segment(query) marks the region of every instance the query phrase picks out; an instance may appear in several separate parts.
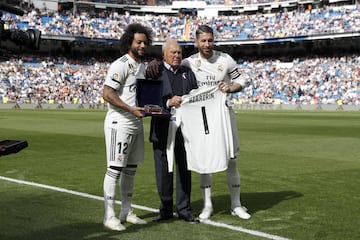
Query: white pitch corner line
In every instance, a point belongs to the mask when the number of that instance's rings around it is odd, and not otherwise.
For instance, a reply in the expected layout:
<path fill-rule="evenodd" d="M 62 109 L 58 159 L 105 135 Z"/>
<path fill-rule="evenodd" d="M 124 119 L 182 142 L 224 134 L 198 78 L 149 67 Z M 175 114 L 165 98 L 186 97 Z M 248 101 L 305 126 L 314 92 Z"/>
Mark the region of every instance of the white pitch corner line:
<path fill-rule="evenodd" d="M 53 186 L 32 182 L 21 180 L 0 176 L 0 180 L 26 185 L 42 188 L 65 193 L 97 200 L 103 201 L 103 197 L 75 191 Z M 224 228 L 240 232 L 247 233 L 251 235 L 257 236 L 269 239 L 278 240 L 290 240 L 290 239 L 275 235 L 269 234 L 262 232 L 248 229 L 219 222 L 208 220 L 201 220 L 201 223 Z M 132 207 L 138 209 L 156 213 L 158 209 L 151 208 L 144 206 L 133 204 L 132 203 Z M 121 201 L 116 201 L 117 204 L 121 204 Z"/>

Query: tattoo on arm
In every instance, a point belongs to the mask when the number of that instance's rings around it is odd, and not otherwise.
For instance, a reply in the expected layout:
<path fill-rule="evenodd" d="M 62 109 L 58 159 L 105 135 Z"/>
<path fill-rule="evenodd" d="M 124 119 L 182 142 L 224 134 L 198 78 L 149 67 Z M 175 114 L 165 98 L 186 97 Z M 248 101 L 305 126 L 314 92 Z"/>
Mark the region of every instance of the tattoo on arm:
<path fill-rule="evenodd" d="M 229 87 L 230 93 L 233 93 L 238 92 L 242 90 L 242 86 L 240 84 L 236 83 L 231 83 L 233 84 L 229 85 L 230 89 Z"/>
<path fill-rule="evenodd" d="M 106 86 L 105 85 L 103 92 L 103 96 L 104 100 L 105 100 L 111 104 L 115 106 L 123 109 L 126 110 L 126 106 L 122 100 L 121 100 L 116 92 L 113 88 Z"/>
<path fill-rule="evenodd" d="M 116 91 L 108 90 L 106 92 L 105 98 L 109 103 L 114 104 L 115 104 L 116 100 L 118 97 L 118 95 L 114 92 Z"/>

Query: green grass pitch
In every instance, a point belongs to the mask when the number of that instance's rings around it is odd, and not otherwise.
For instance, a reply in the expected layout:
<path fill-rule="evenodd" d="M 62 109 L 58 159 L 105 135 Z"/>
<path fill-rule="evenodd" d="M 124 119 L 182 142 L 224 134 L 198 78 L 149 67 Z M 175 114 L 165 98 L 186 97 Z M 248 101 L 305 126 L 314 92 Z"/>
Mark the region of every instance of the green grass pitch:
<path fill-rule="evenodd" d="M 252 215 L 251 220 L 241 220 L 230 215 L 230 201 L 224 172 L 214 174 L 213 199 L 215 211 L 211 220 L 220 226 L 205 224 L 193 225 L 177 220 L 168 223 L 156 224 L 150 221 L 157 214 L 147 209 L 135 208 L 134 211 L 149 222 L 147 225 L 137 225 L 125 224 L 127 228 L 125 232 L 114 232 L 104 229 L 102 225 L 103 211 L 102 184 L 106 166 L 103 130 L 104 110 L 0 110 L 0 139 L 10 139 L 27 140 L 29 146 L 20 152 L 0 157 L 0 240 L 76 240 L 80 239 L 99 240 L 121 239 L 136 240 L 193 240 L 241 239 L 245 240 L 262 239 L 320 239 L 329 240 L 360 239 L 359 221 L 360 211 L 360 112 L 292 111 L 238 111 L 237 118 L 241 147 L 241 154 L 238 159 L 239 170 L 241 175 L 241 200 Z M 157 210 L 159 201 L 156 189 L 151 145 L 148 140 L 149 118 L 145 118 L 145 163 L 139 167 L 135 180 L 133 204 Z M 192 205 L 194 214 L 199 214 L 202 206 L 198 175 L 193 173 Z M 99 197 L 96 199 L 32 185 L 22 184 L 28 182 L 50 186 Z M 233 229 L 222 226 L 234 226 Z M 15 182 L 6 179 L 20 180 Z"/>

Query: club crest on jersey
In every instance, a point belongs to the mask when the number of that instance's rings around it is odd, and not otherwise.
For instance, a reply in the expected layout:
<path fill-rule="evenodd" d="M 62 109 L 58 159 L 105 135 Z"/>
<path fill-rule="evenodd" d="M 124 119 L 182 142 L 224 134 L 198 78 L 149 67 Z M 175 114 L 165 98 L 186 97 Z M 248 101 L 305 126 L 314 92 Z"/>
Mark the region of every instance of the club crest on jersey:
<path fill-rule="evenodd" d="M 218 71 L 221 72 L 223 71 L 223 67 L 220 63 L 217 68 Z"/>
<path fill-rule="evenodd" d="M 112 76 L 112 80 L 119 81 L 120 78 L 118 73 L 114 73 Z"/>
<path fill-rule="evenodd" d="M 195 65 L 198 69 L 201 65 L 201 60 L 196 60 L 195 63 Z"/>

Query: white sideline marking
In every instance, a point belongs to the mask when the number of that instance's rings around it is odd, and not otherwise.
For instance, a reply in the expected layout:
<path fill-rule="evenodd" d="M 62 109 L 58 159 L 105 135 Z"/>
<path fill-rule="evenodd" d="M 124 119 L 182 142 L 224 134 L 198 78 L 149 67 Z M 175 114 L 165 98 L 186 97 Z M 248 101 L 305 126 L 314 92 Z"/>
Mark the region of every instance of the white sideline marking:
<path fill-rule="evenodd" d="M 88 198 L 103 201 L 103 197 L 75 191 L 53 186 L 42 184 L 26 181 L 0 176 L 0 179 L 3 180 L 20 184 L 26 185 L 33 186 L 37 187 L 70 194 Z M 240 232 L 247 233 L 251 235 L 259 236 L 264 238 L 276 240 L 289 240 L 289 239 L 274 235 L 254 230 L 243 228 L 239 226 L 234 226 L 219 222 L 208 220 L 201 220 L 201 223 L 207 224 L 232 230 Z M 158 212 L 158 209 L 151 208 L 144 206 L 133 204 L 132 203 L 132 207 L 143 210 L 151 212 Z M 117 204 L 121 204 L 121 201 L 116 201 Z"/>
<path fill-rule="evenodd" d="M 259 236 L 262 237 L 270 239 L 279 240 L 290 240 L 290 239 L 282 237 L 275 235 L 269 234 L 262 232 L 254 230 L 244 228 L 239 226 L 235 226 L 219 222 L 216 222 L 208 219 L 206 220 L 201 220 L 201 223 L 205 223 L 206 224 L 224 228 L 241 232 L 250 234 L 251 235 Z"/>
<path fill-rule="evenodd" d="M 88 198 L 103 201 L 104 199 L 105 198 L 94 195 L 88 194 L 66 189 L 64 188 L 56 187 L 48 185 L 42 184 L 26 181 L 9 178 L 0 175 L 0 179 L 3 180 L 16 183 L 38 187 L 42 188 L 70 194 Z M 158 209 L 151 208 L 139 205 L 134 204 L 130 205 L 135 208 L 151 212 L 158 212 Z M 121 201 L 116 201 L 117 204 L 121 204 Z"/>

